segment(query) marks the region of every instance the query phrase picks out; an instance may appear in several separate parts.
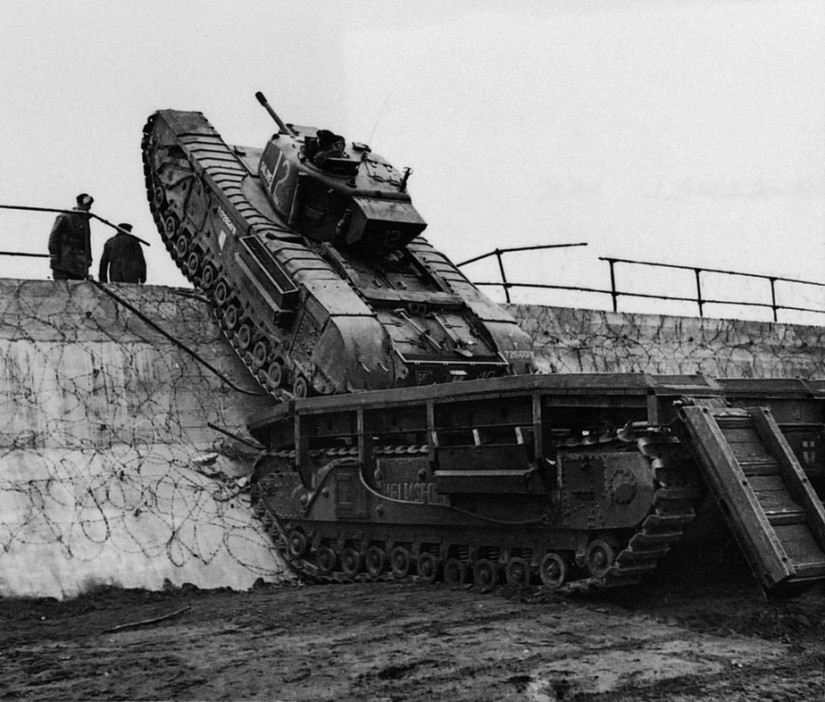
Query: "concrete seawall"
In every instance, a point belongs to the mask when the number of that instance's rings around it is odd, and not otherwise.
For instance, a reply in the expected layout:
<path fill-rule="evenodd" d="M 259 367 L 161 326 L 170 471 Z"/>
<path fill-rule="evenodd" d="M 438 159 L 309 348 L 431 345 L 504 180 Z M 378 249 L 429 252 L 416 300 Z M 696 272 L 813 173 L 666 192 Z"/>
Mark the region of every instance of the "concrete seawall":
<path fill-rule="evenodd" d="M 207 425 L 212 424 L 244 436 L 247 413 L 270 402 L 259 390 L 220 333 L 204 300 L 190 291 L 150 286 L 110 286 L 114 291 L 201 356 L 230 381 L 223 380 L 89 282 L 0 281 L 0 596 L 72 596 L 98 584 L 157 589 L 166 583 L 247 589 L 260 577 L 272 583 L 289 577 L 259 524 L 251 517 L 243 477 L 251 467 L 255 452 Z M 815 327 L 629 314 L 516 305 L 510 309 L 535 340 L 541 372 L 607 372 L 700 373 L 718 377 L 825 377 L 825 330 Z"/>
<path fill-rule="evenodd" d="M 747 321 L 620 313 L 593 310 L 514 305 L 508 308 L 534 340 L 538 368 L 542 373 L 611 372 L 644 372 L 658 374 L 703 374 L 714 377 L 747 378 L 752 377 L 775 378 L 825 378 L 825 327 Z"/>
<path fill-rule="evenodd" d="M 179 348 L 88 282 L 1 281 L 0 286 L 0 399 L 0 595 L 71 597 L 91 586 L 111 584 L 158 589 L 167 581 L 175 585 L 249 587 L 260 577 L 273 582 L 286 576 L 266 534 L 250 514 L 242 476 L 251 468 L 252 456 L 245 446 L 206 426 L 210 423 L 243 434 L 245 412 L 269 400 L 235 390 Z M 248 392 L 259 391 L 221 336 L 204 302 L 185 291 L 157 287 L 111 286 L 118 293 Z"/>

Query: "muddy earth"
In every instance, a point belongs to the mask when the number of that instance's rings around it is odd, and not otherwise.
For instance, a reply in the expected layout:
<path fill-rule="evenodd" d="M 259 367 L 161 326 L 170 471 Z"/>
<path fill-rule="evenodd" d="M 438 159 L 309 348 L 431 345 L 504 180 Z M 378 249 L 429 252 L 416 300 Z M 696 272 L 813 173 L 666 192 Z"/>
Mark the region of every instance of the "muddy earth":
<path fill-rule="evenodd" d="M 152 592 L 111 589 L 94 591 L 71 601 L 37 600 L 0 600 L 0 700 L 311 700 L 534 701 L 707 700 L 746 701 L 825 700 L 825 586 L 817 584 L 789 599 L 768 600 L 756 586 L 745 564 L 733 554 L 711 559 L 707 554 L 674 552 L 650 581 L 628 590 L 589 595 L 562 596 L 537 589 L 516 592 L 504 587 L 484 594 L 475 589 L 390 581 L 255 587 L 249 592 L 205 591 L 189 587 Z"/>

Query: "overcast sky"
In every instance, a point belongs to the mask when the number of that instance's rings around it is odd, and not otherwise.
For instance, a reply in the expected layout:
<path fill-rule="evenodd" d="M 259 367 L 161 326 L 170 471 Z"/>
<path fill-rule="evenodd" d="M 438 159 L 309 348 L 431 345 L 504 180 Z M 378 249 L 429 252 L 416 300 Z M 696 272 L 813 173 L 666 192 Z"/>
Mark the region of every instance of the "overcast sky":
<path fill-rule="evenodd" d="M 162 246 L 147 205 L 140 155 L 141 130 L 151 112 L 166 108 L 202 111 L 229 143 L 262 147 L 275 126 L 253 97 L 261 89 L 285 121 L 325 127 L 370 145 L 397 166 L 414 169 L 409 191 L 428 225 L 427 239 L 456 262 L 499 248 L 586 241 L 587 248 L 507 257 L 511 280 L 604 287 L 609 279 L 601 255 L 825 281 L 825 2 L 782 0 L 713 2 L 648 0 L 507 2 L 338 2 L 91 1 L 51 2 L 0 0 L 1 204 L 71 207 L 78 191 L 93 193 L 96 213 L 113 221 L 129 221 L 148 242 L 149 283 L 188 286 Z M 0 211 L 0 250 L 44 252 L 53 216 Z M 47 261 L 0 257 L 3 277 L 47 277 Z M 111 231 L 93 223 L 94 274 L 102 246 Z M 671 273 L 674 294 L 691 294 L 691 278 Z M 493 280 L 495 269 L 479 265 L 464 269 L 475 280 Z"/>

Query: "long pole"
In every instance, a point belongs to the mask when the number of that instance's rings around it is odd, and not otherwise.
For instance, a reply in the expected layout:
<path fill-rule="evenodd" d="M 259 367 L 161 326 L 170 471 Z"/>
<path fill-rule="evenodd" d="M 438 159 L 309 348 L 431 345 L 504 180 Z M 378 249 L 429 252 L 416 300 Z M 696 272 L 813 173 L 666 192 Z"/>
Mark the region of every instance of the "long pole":
<path fill-rule="evenodd" d="M 72 214 L 78 212 L 78 210 L 72 210 L 49 208 L 29 206 L 0 205 L 0 209 L 7 209 L 29 211 Z M 109 221 L 91 212 L 84 212 L 89 216 L 96 219 L 118 231 L 134 238 L 142 244 L 149 247 L 151 244 L 130 232 L 121 228 Z"/>

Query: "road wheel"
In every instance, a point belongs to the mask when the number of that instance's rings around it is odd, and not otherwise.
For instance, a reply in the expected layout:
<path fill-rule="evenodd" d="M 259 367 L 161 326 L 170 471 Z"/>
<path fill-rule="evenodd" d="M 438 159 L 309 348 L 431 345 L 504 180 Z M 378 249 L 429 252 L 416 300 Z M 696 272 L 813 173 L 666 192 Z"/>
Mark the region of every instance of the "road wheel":
<path fill-rule="evenodd" d="M 238 307 L 234 304 L 228 304 L 225 310 L 224 317 L 224 322 L 227 329 L 231 331 L 235 329 L 239 322 L 240 314 Z"/>
<path fill-rule="evenodd" d="M 303 399 L 309 396 L 309 383 L 303 376 L 299 375 L 295 380 L 293 387 L 293 395 L 298 399 Z"/>
<path fill-rule="evenodd" d="M 390 564 L 392 573 L 394 577 L 400 579 L 408 576 L 411 568 L 411 557 L 410 552 L 405 546 L 397 546 L 392 549 L 390 556 Z"/>
<path fill-rule="evenodd" d="M 419 555 L 417 565 L 417 574 L 421 581 L 427 583 L 432 583 L 436 581 L 438 573 L 438 562 L 436 557 L 432 553 L 424 552 Z"/>
<path fill-rule="evenodd" d="M 197 274 L 200 267 L 200 256 L 197 251 L 191 251 L 188 256 L 186 260 L 186 271 L 189 275 L 193 277 Z"/>
<path fill-rule="evenodd" d="M 168 241 L 173 241 L 178 233 L 179 226 L 179 222 L 176 216 L 170 213 L 163 221 L 163 238 Z"/>
<path fill-rule="evenodd" d="M 237 338 L 238 346 L 243 350 L 248 349 L 252 341 L 252 329 L 250 325 L 246 323 L 240 325 L 237 334 Z"/>
<path fill-rule="evenodd" d="M 487 559 L 480 559 L 475 562 L 473 570 L 474 583 L 482 589 L 489 589 L 495 587 L 498 582 L 498 570 L 496 565 Z"/>
<path fill-rule="evenodd" d="M 223 280 L 219 280 L 216 285 L 214 294 L 215 298 L 215 303 L 220 307 L 224 306 L 229 298 L 230 293 L 228 284 Z"/>
<path fill-rule="evenodd" d="M 301 531 L 295 529 L 290 532 L 288 536 L 288 549 L 291 556 L 297 559 L 303 557 L 307 549 L 307 540 L 305 534 Z"/>
<path fill-rule="evenodd" d="M 315 559 L 319 572 L 323 575 L 329 575 L 334 571 L 337 564 L 337 556 L 333 549 L 326 545 L 320 545 L 315 552 Z"/>
<path fill-rule="evenodd" d="M 162 184 L 158 184 L 154 187 L 153 194 L 153 204 L 157 210 L 162 209 L 165 202 L 165 190 Z"/>
<path fill-rule="evenodd" d="M 210 290 L 214 284 L 217 277 L 216 271 L 213 265 L 209 263 L 205 263 L 201 278 L 201 288 L 204 290 Z"/>
<path fill-rule="evenodd" d="M 467 580 L 467 569 L 464 563 L 457 559 L 449 559 L 444 563 L 443 574 L 443 578 L 445 583 L 456 586 L 463 585 Z"/>
<path fill-rule="evenodd" d="M 603 577 L 612 565 L 616 557 L 616 551 L 612 544 L 603 539 L 594 539 L 587 547 L 585 558 L 586 567 L 592 576 L 597 577 Z"/>
<path fill-rule="evenodd" d="M 189 239 L 186 235 L 182 233 L 175 238 L 174 249 L 175 254 L 179 261 L 183 261 L 185 259 L 189 245 Z"/>
<path fill-rule="evenodd" d="M 282 385 L 284 377 L 283 366 L 277 359 L 270 364 L 267 373 L 267 380 L 268 384 L 272 389 L 276 389 Z"/>
<path fill-rule="evenodd" d="M 551 589 L 557 589 L 563 585 L 566 580 L 567 574 L 567 566 L 566 562 L 559 554 L 550 552 L 543 556 L 539 565 L 539 575 L 542 582 L 545 586 Z"/>
<path fill-rule="evenodd" d="M 353 577 L 361 571 L 362 567 L 362 556 L 358 551 L 350 547 L 348 547 L 343 550 L 341 558 L 341 565 L 343 573 L 348 577 Z"/>
<path fill-rule="evenodd" d="M 253 348 L 252 355 L 252 360 L 253 366 L 257 369 L 262 368 L 266 362 L 269 354 L 269 349 L 267 341 L 262 339 L 256 342 Z"/>
<path fill-rule="evenodd" d="M 386 555 L 383 549 L 377 546 L 369 546 L 365 555 L 365 564 L 366 570 L 371 578 L 376 579 L 383 573 L 386 565 Z"/>
<path fill-rule="evenodd" d="M 506 581 L 511 587 L 518 588 L 523 588 L 529 585 L 530 581 L 530 566 L 524 558 L 518 557 L 512 557 L 506 562 L 505 575 Z"/>

